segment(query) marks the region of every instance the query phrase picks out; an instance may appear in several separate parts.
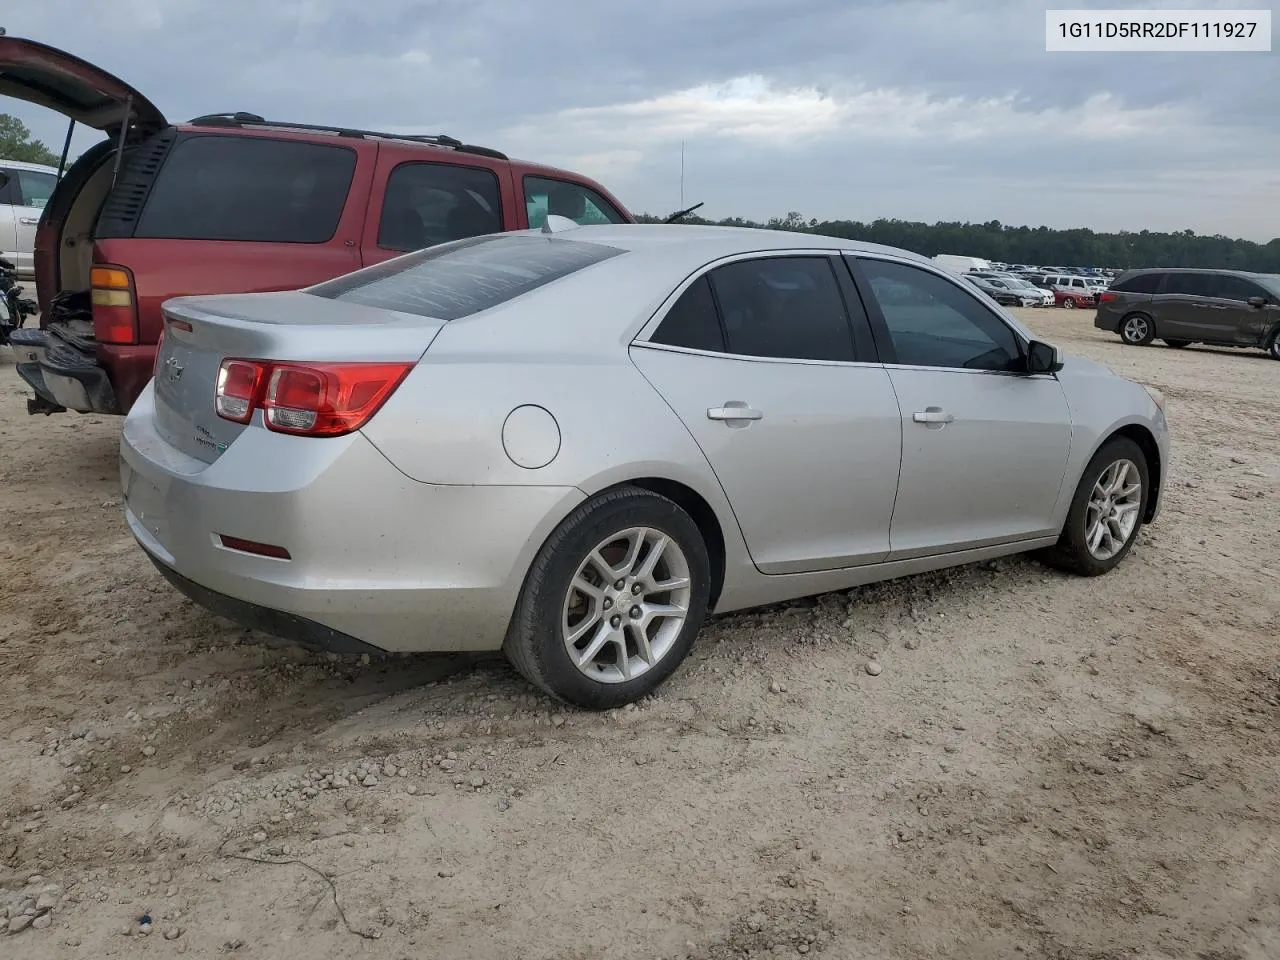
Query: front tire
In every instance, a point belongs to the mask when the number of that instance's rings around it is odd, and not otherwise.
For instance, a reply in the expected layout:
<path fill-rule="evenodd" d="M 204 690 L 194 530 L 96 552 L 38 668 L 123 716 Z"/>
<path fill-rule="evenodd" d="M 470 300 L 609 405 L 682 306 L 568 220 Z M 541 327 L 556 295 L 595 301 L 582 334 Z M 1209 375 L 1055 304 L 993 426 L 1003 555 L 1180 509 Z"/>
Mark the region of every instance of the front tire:
<path fill-rule="evenodd" d="M 1129 345 L 1142 346 L 1150 344 L 1155 337 L 1155 324 L 1149 316 L 1139 313 L 1134 313 L 1124 317 L 1121 322 L 1119 331 L 1122 341 Z"/>
<path fill-rule="evenodd" d="M 1150 495 L 1149 468 L 1144 453 L 1135 442 L 1125 437 L 1113 437 L 1098 450 L 1084 471 L 1072 501 L 1059 542 L 1042 555 L 1047 564 L 1083 576 L 1097 576 L 1108 572 L 1121 562 L 1131 549 L 1140 531 Z"/>
<path fill-rule="evenodd" d="M 1074 309 L 1076 305 L 1074 298 L 1070 297 L 1065 297 L 1062 302 L 1062 307 L 1068 309 Z"/>
<path fill-rule="evenodd" d="M 634 486 L 611 489 L 581 505 L 556 528 L 538 553 L 526 577 L 503 648 L 517 670 L 530 682 L 555 698 L 586 709 L 608 709 L 632 702 L 656 690 L 684 661 L 706 615 L 710 597 L 711 567 L 706 544 L 695 522 L 674 501 Z"/>
<path fill-rule="evenodd" d="M 1280 327 L 1273 334 L 1268 345 L 1267 350 L 1268 355 L 1274 360 L 1280 361 Z"/>

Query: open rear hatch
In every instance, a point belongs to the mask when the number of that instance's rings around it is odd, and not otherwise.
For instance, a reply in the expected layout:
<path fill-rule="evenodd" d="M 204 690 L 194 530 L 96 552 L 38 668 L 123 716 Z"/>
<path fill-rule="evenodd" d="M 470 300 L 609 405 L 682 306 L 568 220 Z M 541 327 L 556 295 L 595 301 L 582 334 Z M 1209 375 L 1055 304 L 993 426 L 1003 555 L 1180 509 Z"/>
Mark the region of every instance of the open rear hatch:
<path fill-rule="evenodd" d="M 67 52 L 33 41 L 17 37 L 0 36 L 0 95 L 30 102 L 61 113 L 77 123 L 101 130 L 113 136 L 119 133 L 122 124 L 158 130 L 166 125 L 165 118 L 153 104 L 133 87 L 104 70 Z"/>
<path fill-rule="evenodd" d="M 75 123 L 102 131 L 119 146 L 136 141 L 168 126 L 165 117 L 148 98 L 113 74 L 65 51 L 24 38 L 0 35 L 0 97 L 11 97 L 59 112 Z M 59 201 L 55 190 L 36 235 L 36 284 L 44 314 L 41 331 L 23 331 L 19 336 L 21 374 L 37 394 L 33 412 L 46 412 L 64 407 L 84 410 L 113 409 L 114 398 L 101 392 L 110 389 L 96 367 L 92 329 L 83 329 L 84 324 L 55 322 L 56 337 L 50 324 L 58 283 L 58 259 L 62 224 L 56 217 L 69 206 Z"/>

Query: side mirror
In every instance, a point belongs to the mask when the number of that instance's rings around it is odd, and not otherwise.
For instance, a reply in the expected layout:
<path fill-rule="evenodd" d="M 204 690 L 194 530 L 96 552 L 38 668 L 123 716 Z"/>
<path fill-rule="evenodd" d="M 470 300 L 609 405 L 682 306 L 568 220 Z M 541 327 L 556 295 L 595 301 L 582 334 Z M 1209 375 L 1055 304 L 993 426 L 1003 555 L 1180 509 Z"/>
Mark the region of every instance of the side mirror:
<path fill-rule="evenodd" d="M 1063 368 L 1063 360 L 1061 352 L 1056 346 L 1040 341 L 1033 340 L 1028 343 L 1026 358 L 1026 371 L 1031 374 L 1054 374 Z"/>
<path fill-rule="evenodd" d="M 1250 297 L 1246 302 L 1252 307 L 1257 308 L 1261 308 L 1266 306 L 1268 302 L 1267 298 L 1259 296 Z"/>

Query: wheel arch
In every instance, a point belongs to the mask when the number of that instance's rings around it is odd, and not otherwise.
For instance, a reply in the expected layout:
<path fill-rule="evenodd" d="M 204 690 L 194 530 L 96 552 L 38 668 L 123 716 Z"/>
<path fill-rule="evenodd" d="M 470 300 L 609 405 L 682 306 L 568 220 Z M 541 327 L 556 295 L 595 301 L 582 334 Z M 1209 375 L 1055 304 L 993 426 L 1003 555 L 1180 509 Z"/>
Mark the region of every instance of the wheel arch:
<path fill-rule="evenodd" d="M 605 490 L 626 486 L 633 486 L 664 497 L 674 502 L 690 516 L 702 535 L 710 560 L 712 577 L 708 606 L 708 610 L 714 610 L 724 584 L 727 556 L 724 532 L 718 515 L 709 502 L 695 489 L 679 481 L 659 476 L 648 476 L 635 478 L 615 484 Z"/>
<path fill-rule="evenodd" d="M 1149 428 L 1139 423 L 1128 423 L 1114 429 L 1105 435 L 1089 455 L 1089 460 L 1109 441 L 1117 437 L 1124 437 L 1137 444 L 1146 458 L 1151 489 L 1143 519 L 1144 524 L 1152 522 L 1156 516 L 1158 502 L 1163 493 L 1164 467 L 1158 442 Z"/>

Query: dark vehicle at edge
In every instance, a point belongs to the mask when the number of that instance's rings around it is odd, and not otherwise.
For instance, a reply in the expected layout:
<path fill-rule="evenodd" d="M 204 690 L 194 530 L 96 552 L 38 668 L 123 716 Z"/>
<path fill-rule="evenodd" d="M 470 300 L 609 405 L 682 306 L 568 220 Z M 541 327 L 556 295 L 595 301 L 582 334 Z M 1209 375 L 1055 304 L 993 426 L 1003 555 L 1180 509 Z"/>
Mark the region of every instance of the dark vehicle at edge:
<path fill-rule="evenodd" d="M 1264 349 L 1273 359 L 1280 360 L 1280 276 L 1229 270 L 1178 268 L 1126 270 L 1108 289 L 1100 294 L 1094 326 L 1119 335 L 1123 343 L 1145 346 L 1157 338 L 1175 349 L 1194 343 L 1228 347 Z"/>

